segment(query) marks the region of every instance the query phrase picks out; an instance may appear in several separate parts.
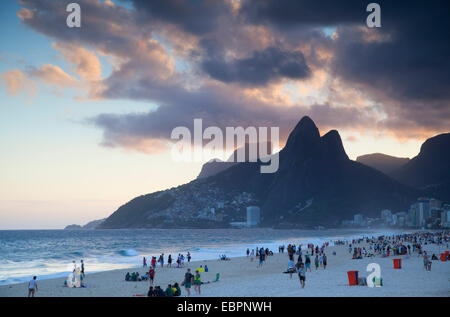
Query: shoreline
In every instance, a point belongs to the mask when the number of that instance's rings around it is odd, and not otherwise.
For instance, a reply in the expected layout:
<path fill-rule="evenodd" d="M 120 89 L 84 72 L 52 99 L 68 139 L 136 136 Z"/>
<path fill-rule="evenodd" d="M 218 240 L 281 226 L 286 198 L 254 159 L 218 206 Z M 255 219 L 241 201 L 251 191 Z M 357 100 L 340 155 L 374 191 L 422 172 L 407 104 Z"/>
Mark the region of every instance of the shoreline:
<path fill-rule="evenodd" d="M 214 260 L 218 258 L 220 252 L 231 258 L 239 257 L 244 253 L 247 248 L 251 249 L 259 245 L 267 246 L 271 249 L 275 249 L 279 245 L 291 243 L 308 243 L 319 244 L 336 240 L 347 240 L 356 239 L 369 236 L 388 235 L 416 232 L 423 232 L 423 230 L 397 230 L 381 231 L 377 229 L 356 229 L 352 230 L 346 229 L 326 229 L 324 230 L 301 230 L 303 237 L 296 237 L 289 239 L 271 239 L 264 241 L 226 244 L 228 243 L 220 244 L 213 246 L 203 247 L 201 252 L 192 250 L 190 251 L 193 257 L 197 261 Z M 117 259 L 124 261 L 113 263 L 95 263 L 96 267 L 112 265 L 112 268 L 94 270 L 88 274 L 105 272 L 124 269 L 129 269 L 131 270 L 139 268 L 143 256 L 146 256 L 148 261 L 153 256 L 159 256 L 159 254 L 146 252 L 138 252 L 132 249 L 131 251 L 136 252 L 136 256 L 127 256 Z M 33 275 L 27 276 L 15 276 L 6 279 L 12 280 L 5 283 L 0 283 L 0 286 L 19 284 L 29 281 Z M 47 274 L 34 274 L 39 276 L 40 280 L 59 278 L 70 274 L 70 271 L 59 271 Z M 170 252 L 166 250 L 164 253 L 170 253 L 174 254 L 181 253 L 185 254 L 186 250 L 171 250 Z M 98 229 L 101 230 L 131 230 L 129 229 Z M 88 257 L 83 257 L 89 267 L 89 262 Z M 259 230 L 262 228 L 249 228 L 247 230 Z M 65 263 L 64 268 L 67 268 L 67 263 L 71 263 L 72 259 Z M 154 229 L 136 229 L 139 230 L 152 230 Z M 173 230 L 188 230 L 186 229 L 170 229 Z M 155 230 L 167 230 L 157 228 Z M 288 233 L 291 230 L 285 229 Z M 70 230 L 58 229 L 64 231 Z M 270 229 L 274 231 L 279 229 Z M 129 250 L 120 250 L 124 252 Z M 77 232 L 81 230 L 73 230 Z M 191 249 L 195 249 L 193 245 Z M 428 231 L 433 233 L 433 230 Z"/>
<path fill-rule="evenodd" d="M 287 267 L 288 259 L 287 253 L 278 253 L 273 248 L 274 256 L 269 256 L 262 268 L 257 268 L 257 258 L 252 262 L 245 256 L 231 258 L 231 261 L 207 260 L 197 260 L 185 265 L 193 270 L 200 265 L 208 265 L 209 273 L 202 273 L 202 282 L 213 281 L 217 273 L 221 274 L 219 282 L 202 284 L 202 296 L 224 296 L 229 297 L 240 296 L 244 297 L 267 296 L 369 296 L 433 296 L 450 297 L 450 262 L 433 261 L 431 272 L 423 270 L 423 258 L 415 254 L 385 257 L 365 258 L 358 260 L 352 260 L 347 245 L 328 246 L 325 251 L 328 257 L 328 268 L 316 271 L 312 262 L 312 272 L 307 272 L 305 289 L 300 289 L 297 274 L 290 279 L 288 274 L 283 274 Z M 85 282 L 88 288 L 68 288 L 63 286 L 64 277 L 42 280 L 38 280 L 38 288 L 37 297 L 102 297 L 128 297 L 148 292 L 149 281 L 130 282 L 124 281 L 125 273 L 137 271 L 141 275 L 145 272 L 143 267 L 134 267 L 86 274 Z M 361 276 L 369 276 L 366 268 L 369 263 L 376 263 L 380 265 L 384 286 L 375 288 L 348 285 L 347 271 L 358 270 Z M 161 268 L 157 266 L 154 286 L 159 285 L 164 289 L 170 284 L 182 282 L 186 268 Z M 0 285 L 0 296 L 26 297 L 27 283 Z M 430 255 L 449 248 L 432 244 L 427 244 L 422 246 Z M 398 270 L 393 268 L 393 258 L 402 258 L 402 269 Z M 182 297 L 186 296 L 186 290 L 182 287 Z M 195 293 L 191 288 L 191 294 Z"/>

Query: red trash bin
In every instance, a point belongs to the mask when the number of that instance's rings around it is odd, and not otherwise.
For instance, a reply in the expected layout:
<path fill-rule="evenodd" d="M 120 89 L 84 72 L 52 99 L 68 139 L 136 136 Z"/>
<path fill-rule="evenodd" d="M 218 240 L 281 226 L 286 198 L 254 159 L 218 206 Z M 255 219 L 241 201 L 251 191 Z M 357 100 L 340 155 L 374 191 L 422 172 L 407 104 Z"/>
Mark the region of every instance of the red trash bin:
<path fill-rule="evenodd" d="M 441 253 L 441 261 L 446 261 L 447 260 L 446 255 L 445 253 Z"/>
<path fill-rule="evenodd" d="M 393 259 L 394 269 L 401 269 L 401 259 Z"/>
<path fill-rule="evenodd" d="M 358 285 L 358 272 L 360 271 L 349 271 L 347 272 L 348 276 L 349 284 L 351 286 Z"/>

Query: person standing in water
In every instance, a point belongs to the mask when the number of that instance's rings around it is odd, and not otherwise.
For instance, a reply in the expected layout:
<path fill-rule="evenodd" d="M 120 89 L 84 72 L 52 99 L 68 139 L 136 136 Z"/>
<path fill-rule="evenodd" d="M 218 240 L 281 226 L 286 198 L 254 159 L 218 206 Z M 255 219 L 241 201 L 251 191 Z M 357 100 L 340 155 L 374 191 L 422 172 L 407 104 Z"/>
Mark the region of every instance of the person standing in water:
<path fill-rule="evenodd" d="M 85 273 L 84 262 L 85 261 L 81 260 L 81 273 L 84 279 L 85 276 Z"/>
<path fill-rule="evenodd" d="M 191 257 L 191 255 L 189 251 L 187 254 L 188 263 L 190 263 Z"/>
<path fill-rule="evenodd" d="M 32 281 L 31 279 L 28 285 L 28 297 L 34 297 L 36 291 L 37 293 L 38 289 L 38 288 L 36 280 L 36 276 L 33 276 L 33 277 Z"/>

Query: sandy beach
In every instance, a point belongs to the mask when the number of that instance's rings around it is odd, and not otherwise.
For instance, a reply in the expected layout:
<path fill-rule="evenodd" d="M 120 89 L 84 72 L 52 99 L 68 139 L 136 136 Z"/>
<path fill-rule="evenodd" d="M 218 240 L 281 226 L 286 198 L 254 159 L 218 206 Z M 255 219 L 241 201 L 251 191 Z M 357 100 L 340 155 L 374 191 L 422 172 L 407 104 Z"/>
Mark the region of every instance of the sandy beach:
<path fill-rule="evenodd" d="M 156 268 L 155 285 L 160 285 L 164 290 L 169 283 L 182 282 L 187 267 L 194 271 L 198 266 L 207 264 L 209 271 L 202 273 L 202 282 L 215 281 L 216 273 L 220 273 L 220 282 L 204 283 L 201 288 L 201 296 L 231 297 L 235 296 L 250 297 L 261 296 L 265 297 L 290 296 L 296 297 L 301 296 L 429 296 L 450 297 L 450 262 L 432 261 L 432 268 L 429 272 L 424 270 L 422 257 L 415 253 L 410 255 L 368 258 L 353 260 L 347 246 L 330 246 L 324 250 L 328 257 L 328 265 L 326 269 L 320 268 L 316 271 L 312 263 L 312 272 L 306 273 L 306 287 L 301 289 L 298 277 L 295 273 L 291 280 L 288 274 L 283 274 L 288 265 L 288 254 L 276 253 L 268 258 L 263 267 L 259 268 L 256 257 L 252 263 L 248 257 L 237 257 L 227 261 L 212 260 L 192 262 L 184 268 Z M 127 297 L 148 292 L 149 281 L 134 282 L 124 281 L 125 272 L 137 271 L 142 275 L 146 270 L 141 267 L 133 268 L 86 274 L 85 282 L 88 288 L 72 288 L 64 287 L 64 278 L 38 280 L 39 291 L 35 295 L 39 297 Z M 367 277 L 370 273 L 365 271 L 368 263 L 376 263 L 380 264 L 383 281 L 383 287 L 349 286 L 347 271 L 358 270 L 360 276 Z M 27 295 L 27 283 L 0 286 L 0 297 L 22 297 Z M 447 249 L 443 246 L 431 245 L 423 245 L 424 250 L 431 256 Z M 402 258 L 402 269 L 393 269 L 393 258 Z M 192 287 L 190 296 L 198 296 Z M 181 296 L 187 295 L 183 286 Z M 362 243 L 357 246 L 362 247 L 366 244 Z M 90 263 L 86 263 L 87 270 Z M 337 255 L 332 255 L 334 250 Z"/>

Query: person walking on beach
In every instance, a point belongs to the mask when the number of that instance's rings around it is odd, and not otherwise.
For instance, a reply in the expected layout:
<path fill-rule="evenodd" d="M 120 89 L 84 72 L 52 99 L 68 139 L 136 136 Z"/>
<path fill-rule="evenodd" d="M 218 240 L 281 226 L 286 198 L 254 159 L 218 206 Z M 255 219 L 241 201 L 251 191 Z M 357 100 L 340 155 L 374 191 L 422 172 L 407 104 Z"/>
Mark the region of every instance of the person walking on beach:
<path fill-rule="evenodd" d="M 306 275 L 306 271 L 305 267 L 303 263 L 301 263 L 298 272 L 299 280 L 302 288 L 306 287 L 305 286 Z"/>
<path fill-rule="evenodd" d="M 195 290 L 198 294 L 199 296 L 201 293 L 200 289 L 201 285 L 201 276 L 199 272 L 200 271 L 196 271 L 196 273 L 194 277 L 194 288 Z"/>
<path fill-rule="evenodd" d="M 248 247 L 246 251 L 246 256 L 249 257 L 250 253 L 250 251 Z"/>
<path fill-rule="evenodd" d="M 164 266 L 164 254 L 163 252 L 160 256 L 159 261 L 162 269 Z"/>
<path fill-rule="evenodd" d="M 310 264 L 311 266 L 311 262 L 309 254 L 306 255 L 305 264 L 305 268 L 306 272 L 308 268 L 311 272 Z"/>
<path fill-rule="evenodd" d="M 327 261 L 327 257 L 325 253 L 323 255 L 323 268 L 326 269 Z"/>
<path fill-rule="evenodd" d="M 152 256 L 151 264 L 152 268 L 156 268 L 156 257 Z"/>
<path fill-rule="evenodd" d="M 255 250 L 253 248 L 250 255 L 250 261 L 253 262 L 255 254 Z"/>
<path fill-rule="evenodd" d="M 315 262 L 315 267 L 317 272 L 319 265 L 319 259 L 317 254 L 316 254 L 314 262 Z"/>
<path fill-rule="evenodd" d="M 187 254 L 188 263 L 190 263 L 191 257 L 191 255 L 189 251 Z"/>
<path fill-rule="evenodd" d="M 172 261 L 171 253 L 170 255 L 169 253 L 168 260 L 167 267 L 171 267 Z"/>
<path fill-rule="evenodd" d="M 150 267 L 149 273 L 149 277 L 150 285 L 153 286 L 155 274 L 155 271 L 153 267 L 151 269 Z"/>
<path fill-rule="evenodd" d="M 263 251 L 262 253 L 260 250 L 259 255 L 259 266 L 257 267 L 262 267 L 264 260 L 265 255 Z"/>
<path fill-rule="evenodd" d="M 36 276 L 33 276 L 33 277 L 32 281 L 31 279 L 28 285 L 28 297 L 34 297 L 36 291 L 37 293 L 38 289 L 38 288 L 36 280 Z"/>
<path fill-rule="evenodd" d="M 290 279 L 292 279 L 292 275 L 295 271 L 294 266 L 294 261 L 293 257 L 289 259 L 288 263 L 288 267 L 287 272 L 289 272 L 290 276 Z"/>
<path fill-rule="evenodd" d="M 147 261 L 145 255 L 143 258 L 143 267 L 147 267 Z"/>
<path fill-rule="evenodd" d="M 190 269 L 188 267 L 186 274 L 185 272 L 185 277 L 183 283 L 187 292 L 188 296 L 190 296 L 190 290 L 193 277 L 193 276 Z"/>

